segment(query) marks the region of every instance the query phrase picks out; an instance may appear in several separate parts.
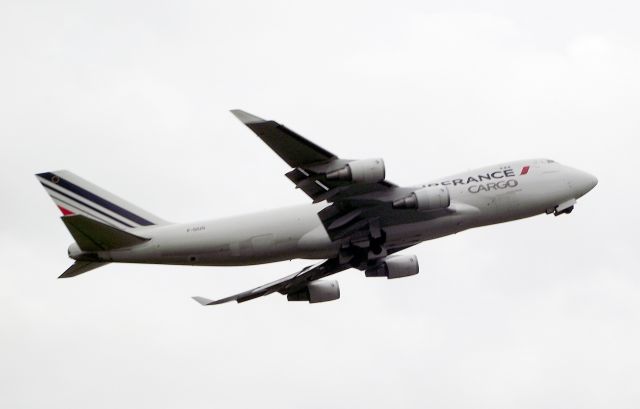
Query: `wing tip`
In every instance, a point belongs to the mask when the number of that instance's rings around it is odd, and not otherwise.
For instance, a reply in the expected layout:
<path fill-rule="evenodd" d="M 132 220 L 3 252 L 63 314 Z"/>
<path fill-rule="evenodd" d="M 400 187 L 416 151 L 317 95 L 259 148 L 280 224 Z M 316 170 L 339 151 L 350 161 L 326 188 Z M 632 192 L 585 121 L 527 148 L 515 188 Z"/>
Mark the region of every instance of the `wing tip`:
<path fill-rule="evenodd" d="M 242 110 L 238 109 L 234 109 L 229 111 L 243 123 L 246 125 L 250 124 L 266 122 L 268 121 Z"/>
<path fill-rule="evenodd" d="M 214 301 L 203 297 L 197 296 L 195 296 L 191 298 L 203 306 L 213 305 Z"/>

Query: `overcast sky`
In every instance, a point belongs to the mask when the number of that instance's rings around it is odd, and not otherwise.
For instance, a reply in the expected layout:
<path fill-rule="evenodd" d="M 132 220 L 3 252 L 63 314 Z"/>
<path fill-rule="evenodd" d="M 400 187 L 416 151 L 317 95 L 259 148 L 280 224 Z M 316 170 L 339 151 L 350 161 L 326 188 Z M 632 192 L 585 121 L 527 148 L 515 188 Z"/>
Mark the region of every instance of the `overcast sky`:
<path fill-rule="evenodd" d="M 4 189 L 0 207 L 0 405 L 4 408 L 307 408 L 636 408 L 640 406 L 640 320 L 638 152 L 640 128 L 640 5 L 631 1 L 437 1 L 315 1 L 180 1 L 0 1 L 0 181 Z M 168 220 L 185 221 L 220 217 L 310 201 L 283 176 L 288 167 L 227 111 L 235 107 L 279 121 L 340 156 L 350 158 L 385 157 L 388 179 L 399 184 L 419 183 L 464 170 L 514 159 L 547 157 L 596 175 L 600 184 L 566 217 L 545 216 L 474 230 L 422 244 L 405 252 L 419 255 L 421 274 L 401 280 L 368 279 L 353 269 L 338 275 L 343 298 L 327 304 L 289 303 L 277 294 L 247 303 L 203 308 L 189 296 L 222 297 L 289 274 L 310 262 L 298 261 L 235 268 L 111 265 L 73 279 L 56 279 L 71 263 L 65 251 L 72 238 L 58 219 L 59 213 L 32 174 L 66 168 Z"/>

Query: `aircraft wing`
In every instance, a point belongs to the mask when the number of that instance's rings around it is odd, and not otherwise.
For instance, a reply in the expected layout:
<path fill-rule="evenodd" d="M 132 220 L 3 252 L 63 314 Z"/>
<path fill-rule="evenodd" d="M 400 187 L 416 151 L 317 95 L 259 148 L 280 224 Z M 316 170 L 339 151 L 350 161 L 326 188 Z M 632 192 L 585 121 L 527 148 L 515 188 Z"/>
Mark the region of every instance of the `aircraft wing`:
<path fill-rule="evenodd" d="M 216 300 L 212 300 L 202 297 L 193 297 L 193 299 L 203 305 L 216 305 L 234 301 L 239 303 L 247 301 L 276 292 L 283 294 L 288 294 L 305 287 L 307 283 L 339 272 L 351 267 L 347 264 L 340 264 L 337 259 L 329 259 L 322 262 L 306 267 L 300 271 L 272 282 L 250 290 L 224 298 Z"/>
<path fill-rule="evenodd" d="M 328 178 L 327 174 L 343 168 L 348 164 L 355 161 L 340 158 L 323 148 L 306 139 L 283 125 L 271 120 L 266 120 L 241 110 L 231 110 L 233 114 L 259 137 L 293 169 L 285 175 L 310 197 L 316 202 L 326 200 L 331 202 L 350 197 L 376 192 L 383 192 L 396 186 L 384 179 L 384 170 L 382 170 L 382 180 L 368 183 L 355 183 L 351 181 Z"/>

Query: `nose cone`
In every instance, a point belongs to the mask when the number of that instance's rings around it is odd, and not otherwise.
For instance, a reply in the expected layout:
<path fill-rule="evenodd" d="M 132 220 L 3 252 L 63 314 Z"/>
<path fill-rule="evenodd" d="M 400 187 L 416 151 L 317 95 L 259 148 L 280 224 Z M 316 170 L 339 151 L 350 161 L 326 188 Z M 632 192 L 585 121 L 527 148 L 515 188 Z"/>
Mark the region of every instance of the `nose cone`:
<path fill-rule="evenodd" d="M 577 197 L 583 196 L 594 188 L 598 184 L 598 179 L 594 176 L 586 172 L 576 170 L 573 174 L 571 180 L 571 186 L 575 189 Z"/>

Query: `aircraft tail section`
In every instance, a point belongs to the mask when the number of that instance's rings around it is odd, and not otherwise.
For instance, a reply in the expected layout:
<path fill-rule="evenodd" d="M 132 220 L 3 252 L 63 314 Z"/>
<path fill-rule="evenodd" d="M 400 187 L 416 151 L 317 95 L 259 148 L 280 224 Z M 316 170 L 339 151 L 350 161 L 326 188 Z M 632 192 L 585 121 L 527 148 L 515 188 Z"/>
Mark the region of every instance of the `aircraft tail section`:
<path fill-rule="evenodd" d="M 150 240 L 144 232 L 146 227 L 168 224 L 166 221 L 87 181 L 68 171 L 62 170 L 42 173 L 35 175 L 62 213 L 62 220 L 76 242 L 69 249 L 69 256 L 77 261 L 63 273 L 60 278 L 73 277 L 108 264 L 108 260 L 103 259 L 99 252 L 108 251 L 140 245 Z"/>
<path fill-rule="evenodd" d="M 50 172 L 45 172 L 35 175 L 64 216 L 81 215 L 99 222 L 119 229 L 126 230 L 149 226 L 168 224 L 166 221 L 93 184 L 66 170 L 61 170 Z"/>
<path fill-rule="evenodd" d="M 77 261 L 58 278 L 66 278 L 73 277 L 103 266 L 110 263 L 99 256 L 99 252 L 112 250 L 134 246 L 144 243 L 150 239 L 133 234 L 116 228 L 80 214 L 63 216 L 62 220 L 74 239 L 76 245 L 72 245 L 69 250 L 69 256 Z"/>

